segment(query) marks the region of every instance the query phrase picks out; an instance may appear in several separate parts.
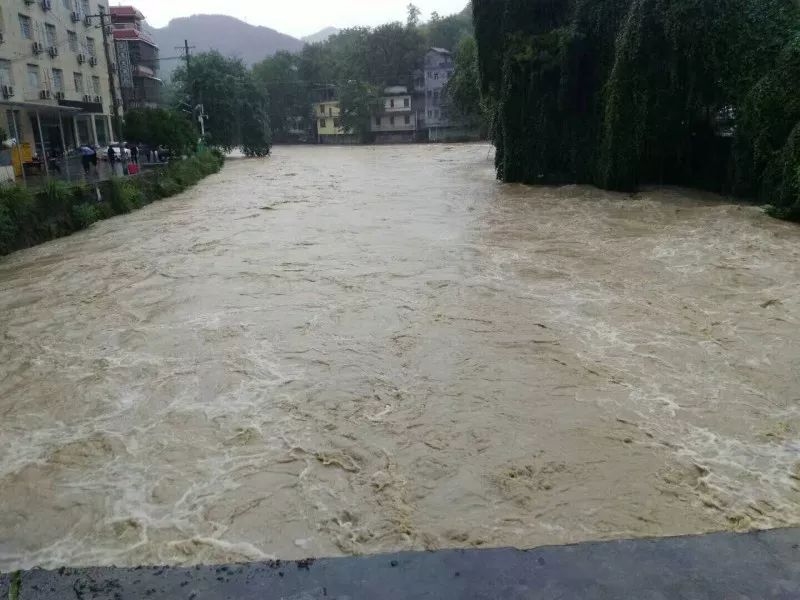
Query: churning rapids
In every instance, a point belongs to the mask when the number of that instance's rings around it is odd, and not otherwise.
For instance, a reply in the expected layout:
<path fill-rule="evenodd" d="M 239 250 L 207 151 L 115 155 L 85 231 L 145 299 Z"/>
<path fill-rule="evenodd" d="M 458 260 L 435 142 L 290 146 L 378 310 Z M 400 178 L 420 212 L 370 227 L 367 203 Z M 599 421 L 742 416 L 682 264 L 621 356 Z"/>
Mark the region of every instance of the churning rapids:
<path fill-rule="evenodd" d="M 448 547 L 517 546 L 800 524 L 800 229 L 715 197 L 673 189 L 621 195 L 583 187 L 533 188 L 495 182 L 490 146 L 280 147 L 266 161 L 235 160 L 195 189 L 130 215 L 97 224 L 86 232 L 0 259 L 0 570 L 34 567 L 209 563 Z"/>

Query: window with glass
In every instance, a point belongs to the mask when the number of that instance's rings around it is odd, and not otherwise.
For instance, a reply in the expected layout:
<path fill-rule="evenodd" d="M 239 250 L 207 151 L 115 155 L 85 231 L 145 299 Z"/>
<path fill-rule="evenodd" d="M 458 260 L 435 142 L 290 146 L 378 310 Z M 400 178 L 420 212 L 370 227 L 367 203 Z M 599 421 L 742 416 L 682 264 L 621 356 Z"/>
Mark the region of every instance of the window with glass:
<path fill-rule="evenodd" d="M 84 16 L 90 15 L 92 14 L 90 6 L 89 0 L 82 0 L 81 3 L 81 8 Z"/>
<path fill-rule="evenodd" d="M 78 53 L 79 51 L 78 37 L 76 32 L 72 31 L 67 31 L 67 35 L 68 39 L 69 47 L 72 52 Z"/>
<path fill-rule="evenodd" d="M 409 106 L 410 108 L 410 100 L 409 98 L 405 98 L 404 101 L 404 107 L 408 108 Z"/>
<path fill-rule="evenodd" d="M 64 92 L 64 83 L 63 72 L 61 69 L 57 69 L 53 68 L 52 73 L 53 87 L 56 92 Z"/>
<path fill-rule="evenodd" d="M 33 38 L 32 22 L 30 17 L 20 14 L 19 19 L 21 34 L 24 39 L 32 40 Z"/>
<path fill-rule="evenodd" d="M 50 47 L 53 47 L 57 46 L 57 38 L 56 27 L 51 24 L 46 24 L 45 27 L 47 45 Z"/>
<path fill-rule="evenodd" d="M 80 73 L 74 73 L 74 83 L 75 91 L 79 94 L 84 94 L 84 84 L 83 75 Z"/>
<path fill-rule="evenodd" d="M 0 59 L 0 85 L 5 86 L 13 86 L 13 81 L 12 64 L 10 60 Z"/>
<path fill-rule="evenodd" d="M 41 83 L 39 69 L 38 65 L 27 64 L 27 68 L 28 82 L 29 89 L 33 91 L 37 91 L 41 89 Z"/>
<path fill-rule="evenodd" d="M 406 115 L 404 119 L 405 119 L 405 123 L 406 125 L 410 125 L 411 123 L 411 119 L 410 115 Z"/>
<path fill-rule="evenodd" d="M 86 44 L 87 52 L 90 57 L 96 57 L 95 39 L 88 37 L 86 39 Z"/>
<path fill-rule="evenodd" d="M 94 93 L 94 95 L 99 96 L 101 95 L 101 82 L 100 77 L 96 76 L 92 76 L 92 85 Z"/>

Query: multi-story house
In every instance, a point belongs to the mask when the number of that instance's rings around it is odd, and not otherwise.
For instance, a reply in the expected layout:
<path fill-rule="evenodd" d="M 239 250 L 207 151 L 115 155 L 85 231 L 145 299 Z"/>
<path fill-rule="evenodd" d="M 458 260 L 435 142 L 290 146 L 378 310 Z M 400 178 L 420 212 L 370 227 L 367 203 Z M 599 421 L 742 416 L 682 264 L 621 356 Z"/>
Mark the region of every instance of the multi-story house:
<path fill-rule="evenodd" d="M 452 53 L 444 48 L 431 48 L 426 54 L 424 60 L 425 121 L 425 126 L 428 130 L 430 141 L 437 141 L 443 137 L 441 130 L 452 127 L 446 93 L 446 86 L 453 74 L 455 68 Z"/>
<path fill-rule="evenodd" d="M 320 143 L 336 143 L 340 137 L 344 136 L 345 132 L 340 123 L 340 106 L 338 100 L 326 100 L 315 104 L 314 107 L 315 116 L 317 123 L 317 131 Z"/>
<path fill-rule="evenodd" d="M 409 142 L 414 141 L 417 125 L 417 116 L 412 107 L 412 96 L 404 86 L 395 86 L 386 88 L 380 100 L 379 108 L 373 114 L 371 129 L 375 136 L 375 140 L 380 143 Z"/>
<path fill-rule="evenodd" d="M 49 156 L 86 143 L 101 145 L 112 140 L 112 92 L 99 16 L 102 10 L 108 13 L 108 0 L 0 0 L 0 126 L 31 154 Z"/>
<path fill-rule="evenodd" d="M 148 31 L 143 27 L 144 15 L 132 6 L 115 6 L 110 9 L 118 66 L 118 74 L 124 109 L 128 110 L 136 108 L 155 108 L 159 106 L 163 82 L 158 78 L 159 58 L 159 49 Z"/>

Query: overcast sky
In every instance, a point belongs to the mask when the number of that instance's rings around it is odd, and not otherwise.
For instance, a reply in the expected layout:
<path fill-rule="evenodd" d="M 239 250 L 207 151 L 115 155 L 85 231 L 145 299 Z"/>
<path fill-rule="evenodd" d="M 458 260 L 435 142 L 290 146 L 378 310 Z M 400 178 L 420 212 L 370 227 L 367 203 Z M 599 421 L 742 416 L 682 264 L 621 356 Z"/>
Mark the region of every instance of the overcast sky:
<path fill-rule="evenodd" d="M 227 14 L 241 19 L 253 25 L 263 25 L 297 37 L 311 34 L 329 26 L 341 28 L 358 25 L 372 26 L 395 20 L 405 21 L 406 9 L 409 0 L 137 0 L 125 1 L 111 0 L 110 5 L 133 4 L 143 13 L 152 26 L 162 27 L 172 18 L 197 14 Z M 460 11 L 466 6 L 468 0 L 415 0 L 415 4 L 423 11 L 423 18 L 427 19 L 433 10 L 445 15 Z"/>

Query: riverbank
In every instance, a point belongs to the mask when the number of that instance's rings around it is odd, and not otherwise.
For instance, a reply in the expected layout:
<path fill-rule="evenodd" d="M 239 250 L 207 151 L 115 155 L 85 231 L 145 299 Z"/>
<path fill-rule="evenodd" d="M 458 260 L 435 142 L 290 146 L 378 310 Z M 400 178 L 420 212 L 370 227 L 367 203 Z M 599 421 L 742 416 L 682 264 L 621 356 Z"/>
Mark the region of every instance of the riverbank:
<path fill-rule="evenodd" d="M 42 190 L 34 191 L 22 186 L 0 188 L 0 255 L 29 247 L 85 229 L 96 221 L 131 212 L 155 201 L 167 198 L 181 192 L 211 174 L 218 172 L 224 163 L 224 156 L 212 151 L 204 151 L 188 158 L 134 177 L 116 178 L 96 184 L 79 183 L 71 184 L 61 181 L 51 181 Z"/>

